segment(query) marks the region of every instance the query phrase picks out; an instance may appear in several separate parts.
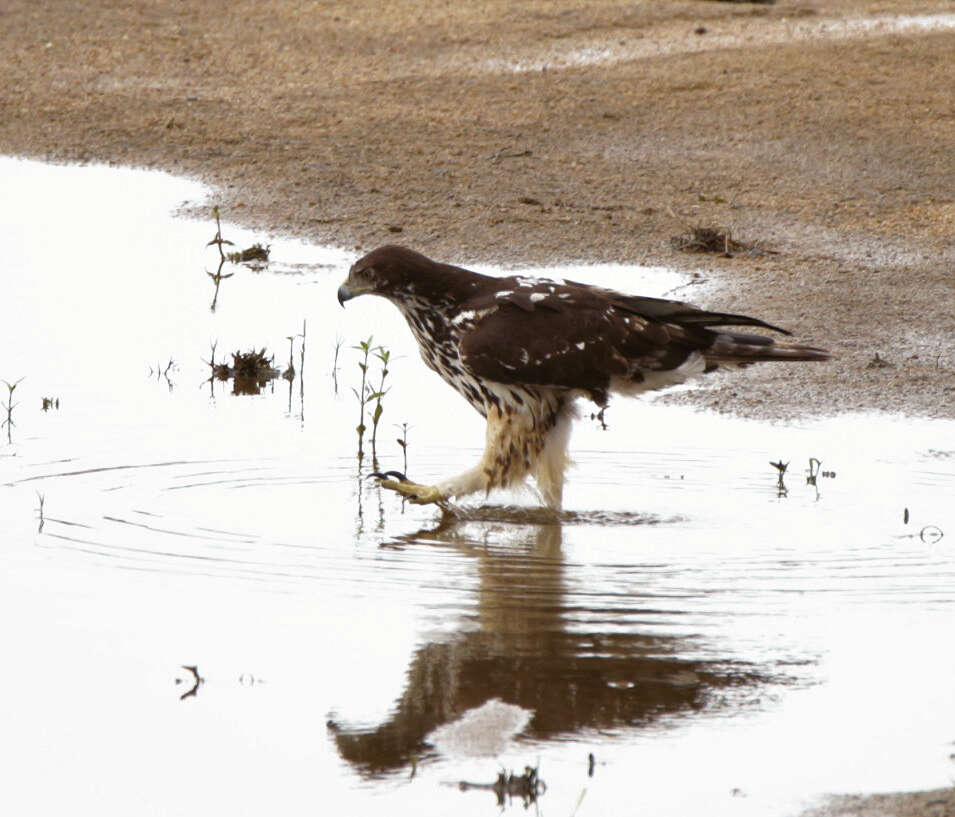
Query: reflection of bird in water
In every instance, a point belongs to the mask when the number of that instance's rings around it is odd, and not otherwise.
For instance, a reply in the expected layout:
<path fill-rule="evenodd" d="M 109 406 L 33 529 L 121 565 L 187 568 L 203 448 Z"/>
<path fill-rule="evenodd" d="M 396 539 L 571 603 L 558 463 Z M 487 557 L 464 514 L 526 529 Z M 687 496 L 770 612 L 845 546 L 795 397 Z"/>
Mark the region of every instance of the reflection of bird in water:
<path fill-rule="evenodd" d="M 429 752 L 425 739 L 434 730 L 495 699 L 534 713 L 524 733 L 540 739 L 587 729 L 645 725 L 667 715 L 703 709 L 718 689 L 753 685 L 765 679 L 751 667 L 730 667 L 727 662 L 684 658 L 690 647 L 682 638 L 648 634 L 632 623 L 644 617 L 659 618 L 659 602 L 652 595 L 628 594 L 622 606 L 618 592 L 610 599 L 593 590 L 580 594 L 567 592 L 561 524 L 526 523 L 520 509 L 498 509 L 497 517 L 482 513 L 461 520 L 447 514 L 435 528 L 418 531 L 389 543 L 390 547 L 448 547 L 476 558 L 479 583 L 473 615 L 465 614 L 455 635 L 417 647 L 412 657 L 404 690 L 388 720 L 371 729 L 355 729 L 333 719 L 328 724 L 342 757 L 370 775 L 400 767 Z"/>
<path fill-rule="evenodd" d="M 516 485 L 532 474 L 548 507 L 561 508 L 567 445 L 576 397 L 587 397 L 603 409 L 612 393 L 629 395 L 673 385 L 726 364 L 744 365 L 760 361 L 812 361 L 828 359 L 828 352 L 813 347 L 779 342 L 765 335 L 730 331 L 727 326 L 755 327 L 789 333 L 753 317 L 701 310 L 683 302 L 633 296 L 595 286 L 520 276 L 497 278 L 436 262 L 410 249 L 386 245 L 356 261 L 338 292 L 340 303 L 362 294 L 376 294 L 391 300 L 407 319 L 425 362 L 487 419 L 486 449 L 480 463 L 469 471 L 435 485 L 419 485 L 404 478 L 382 480 L 383 485 L 419 503 L 443 502 L 454 497 Z"/>

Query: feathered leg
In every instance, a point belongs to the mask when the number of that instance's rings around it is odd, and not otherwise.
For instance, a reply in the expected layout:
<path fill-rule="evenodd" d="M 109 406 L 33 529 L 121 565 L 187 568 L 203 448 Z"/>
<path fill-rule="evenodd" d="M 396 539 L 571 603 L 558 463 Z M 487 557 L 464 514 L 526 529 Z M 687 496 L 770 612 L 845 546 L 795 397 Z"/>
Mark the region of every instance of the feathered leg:
<path fill-rule="evenodd" d="M 382 487 L 398 492 L 416 504 L 441 503 L 481 491 L 486 494 L 495 488 L 507 488 L 520 483 L 529 473 L 534 475 L 547 506 L 556 510 L 561 506 L 564 470 L 567 462 L 566 451 L 573 411 L 571 405 L 561 402 L 546 417 L 538 418 L 526 412 L 492 407 L 487 414 L 486 447 L 480 462 L 473 468 L 435 485 L 423 485 L 406 480 L 381 480 Z"/>
<path fill-rule="evenodd" d="M 569 462 L 567 451 L 572 424 L 576 416 L 576 412 L 572 403 L 565 403 L 559 408 L 555 422 L 545 436 L 543 449 L 537 458 L 534 476 L 543 499 L 547 507 L 553 510 L 560 510 L 562 506 L 562 496 L 565 470 Z"/>
<path fill-rule="evenodd" d="M 513 413 L 508 411 L 503 412 L 492 406 L 487 415 L 486 447 L 480 462 L 474 467 L 460 474 L 433 485 L 423 485 L 405 480 L 382 480 L 381 485 L 386 488 L 398 492 L 416 504 L 440 503 L 482 491 L 486 494 L 495 487 L 506 487 L 526 475 L 528 467 L 518 459 L 515 443 L 518 437 L 514 422 L 520 423 Z"/>

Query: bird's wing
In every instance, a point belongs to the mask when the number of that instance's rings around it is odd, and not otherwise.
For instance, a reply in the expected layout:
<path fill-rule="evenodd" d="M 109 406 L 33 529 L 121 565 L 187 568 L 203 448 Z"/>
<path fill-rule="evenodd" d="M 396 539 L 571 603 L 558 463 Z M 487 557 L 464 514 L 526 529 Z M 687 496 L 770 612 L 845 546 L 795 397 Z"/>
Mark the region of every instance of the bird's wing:
<path fill-rule="evenodd" d="M 559 387 L 585 390 L 597 395 L 606 390 L 610 377 L 627 374 L 631 365 L 628 358 L 667 349 L 671 343 L 679 344 L 678 356 L 681 362 L 690 352 L 663 324 L 619 311 L 597 290 L 578 287 L 557 287 L 555 291 L 542 293 L 507 288 L 468 306 L 487 313 L 463 334 L 461 344 L 462 361 L 474 375 L 501 383 Z"/>
<path fill-rule="evenodd" d="M 599 289 L 603 296 L 619 310 L 653 320 L 672 323 L 683 326 L 711 327 L 716 326 L 750 326 L 764 328 L 787 335 L 791 334 L 789 331 L 752 317 L 737 314 L 706 311 L 686 302 L 640 296 L 634 296 L 607 289 Z"/>
<path fill-rule="evenodd" d="M 611 290 L 569 282 L 537 281 L 516 277 L 500 280 L 493 290 L 474 298 L 465 306 L 482 317 L 463 333 L 461 344 L 462 361 L 475 375 L 501 383 L 559 387 L 586 390 L 600 403 L 612 377 L 633 377 L 637 371 L 666 371 L 679 368 L 694 351 L 702 353 L 711 367 L 718 361 L 752 361 L 762 359 L 823 359 L 822 350 L 774 344 L 770 337 L 726 331 L 725 326 L 754 326 L 789 334 L 786 330 L 748 316 L 702 310 L 684 302 L 628 295 Z"/>

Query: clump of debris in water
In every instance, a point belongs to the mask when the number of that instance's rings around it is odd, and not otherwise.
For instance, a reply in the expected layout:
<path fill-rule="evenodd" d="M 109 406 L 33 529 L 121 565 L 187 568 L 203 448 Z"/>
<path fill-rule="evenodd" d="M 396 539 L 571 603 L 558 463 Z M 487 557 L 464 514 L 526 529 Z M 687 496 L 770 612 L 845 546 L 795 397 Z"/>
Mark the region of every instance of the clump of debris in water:
<path fill-rule="evenodd" d="M 524 773 L 520 775 L 502 770 L 499 774 L 497 780 L 492 783 L 477 783 L 462 781 L 457 785 L 461 791 L 480 789 L 493 791 L 497 795 L 498 805 L 503 808 L 510 799 L 519 798 L 526 808 L 537 801 L 538 797 L 546 791 L 546 784 L 539 777 L 538 768 L 527 766 Z"/>
<path fill-rule="evenodd" d="M 226 258 L 233 263 L 259 264 L 268 262 L 270 253 L 270 245 L 262 246 L 259 242 L 250 247 L 237 252 L 232 252 L 226 253 Z"/>
<path fill-rule="evenodd" d="M 280 376 L 283 372 L 274 366 L 274 356 L 269 354 L 264 347 L 258 350 L 252 349 L 247 352 L 235 351 L 232 355 L 232 363 L 217 363 L 213 360 L 210 364 L 213 378 L 221 381 L 234 380 L 234 394 L 258 394 L 266 383 Z"/>

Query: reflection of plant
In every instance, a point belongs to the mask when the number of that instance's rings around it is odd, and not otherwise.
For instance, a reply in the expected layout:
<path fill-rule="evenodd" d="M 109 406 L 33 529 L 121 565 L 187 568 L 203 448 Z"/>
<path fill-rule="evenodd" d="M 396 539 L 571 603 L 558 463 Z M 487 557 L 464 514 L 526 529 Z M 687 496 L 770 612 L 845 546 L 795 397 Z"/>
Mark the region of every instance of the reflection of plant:
<path fill-rule="evenodd" d="M 160 361 L 157 365 L 155 369 L 151 366 L 149 368 L 149 376 L 155 376 L 157 380 L 164 377 L 170 391 L 174 389 L 174 384 L 169 375 L 170 371 L 174 371 L 177 367 L 173 359 L 171 357 L 165 367 Z"/>
<path fill-rule="evenodd" d="M 207 275 L 215 282 L 215 288 L 214 297 L 210 309 L 214 312 L 216 308 L 217 299 L 221 280 L 231 277 L 234 273 L 223 274 L 222 270 L 227 258 L 222 247 L 223 244 L 234 246 L 232 242 L 223 238 L 221 234 L 221 227 L 219 210 L 218 206 L 213 206 L 213 214 L 216 220 L 217 228 L 215 236 L 208 242 L 206 247 L 216 243 L 220 256 L 220 260 L 218 268 L 215 274 L 207 272 Z"/>
<path fill-rule="evenodd" d="M 12 395 L 17 386 L 24 378 L 21 378 L 11 385 L 8 381 L 3 381 L 8 389 L 8 401 L 3 407 L 6 411 L 7 415 L 0 427 L 6 426 L 7 429 L 8 443 L 12 443 L 12 428 L 15 424 L 12 418 L 13 409 L 19 404 L 12 402 Z"/>
<path fill-rule="evenodd" d="M 460 790 L 465 791 L 469 789 L 484 789 L 493 791 L 497 795 L 498 805 L 503 809 L 513 798 L 521 798 L 526 810 L 531 803 L 536 803 L 538 799 L 547 789 L 546 784 L 539 778 L 539 768 L 526 766 L 524 774 L 520 775 L 502 769 L 494 783 L 476 783 L 465 781 L 459 783 Z"/>

